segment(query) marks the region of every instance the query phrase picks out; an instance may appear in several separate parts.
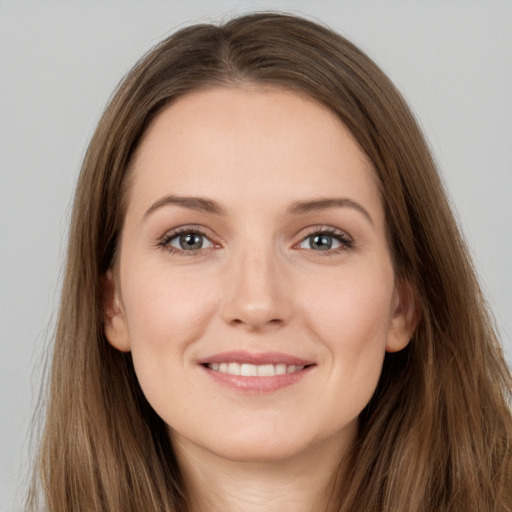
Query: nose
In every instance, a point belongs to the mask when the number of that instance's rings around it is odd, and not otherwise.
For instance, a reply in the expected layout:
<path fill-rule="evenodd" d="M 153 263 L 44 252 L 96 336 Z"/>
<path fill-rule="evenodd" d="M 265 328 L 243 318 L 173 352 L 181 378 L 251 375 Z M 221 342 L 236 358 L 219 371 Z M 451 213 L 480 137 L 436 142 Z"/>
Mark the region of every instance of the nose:
<path fill-rule="evenodd" d="M 230 263 L 225 292 L 225 300 L 222 307 L 222 315 L 225 321 L 233 326 L 239 326 L 251 331 L 258 331 L 278 328 L 289 323 L 293 308 L 290 291 L 290 285 L 284 265 L 278 261 L 278 257 L 270 251 L 253 250 L 248 251 Z"/>

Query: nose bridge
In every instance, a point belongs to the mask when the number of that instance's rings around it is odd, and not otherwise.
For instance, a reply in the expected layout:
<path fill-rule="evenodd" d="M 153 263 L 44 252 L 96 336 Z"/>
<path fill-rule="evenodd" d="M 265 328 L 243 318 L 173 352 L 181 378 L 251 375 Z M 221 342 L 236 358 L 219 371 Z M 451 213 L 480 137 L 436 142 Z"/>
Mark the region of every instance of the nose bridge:
<path fill-rule="evenodd" d="M 291 313 L 291 304 L 289 300 L 286 273 L 275 249 L 269 241 L 258 243 L 254 240 L 234 252 L 233 259 L 230 263 L 228 294 L 224 310 L 225 320 L 232 324 L 241 324 L 251 329 L 258 329 L 265 326 L 283 324 L 288 320 Z"/>

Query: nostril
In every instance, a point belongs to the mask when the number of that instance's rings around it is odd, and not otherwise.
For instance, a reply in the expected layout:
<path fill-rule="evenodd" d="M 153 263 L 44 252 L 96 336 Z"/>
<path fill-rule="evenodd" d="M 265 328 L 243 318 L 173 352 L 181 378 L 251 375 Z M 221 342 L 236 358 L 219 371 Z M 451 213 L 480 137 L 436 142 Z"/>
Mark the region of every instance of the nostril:
<path fill-rule="evenodd" d="M 246 320 L 238 318 L 234 318 L 230 320 L 231 326 L 236 327 L 246 326 L 248 328 L 252 330 L 258 330 L 268 328 L 277 328 L 283 326 L 286 322 L 282 319 L 278 318 L 274 318 L 269 320 L 265 320 L 261 319 L 260 320 L 248 319 Z"/>

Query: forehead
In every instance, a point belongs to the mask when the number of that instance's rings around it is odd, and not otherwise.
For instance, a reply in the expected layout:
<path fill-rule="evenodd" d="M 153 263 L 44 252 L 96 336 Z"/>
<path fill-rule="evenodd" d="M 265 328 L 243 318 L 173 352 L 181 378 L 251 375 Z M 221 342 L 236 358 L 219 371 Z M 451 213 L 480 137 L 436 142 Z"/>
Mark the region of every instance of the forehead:
<path fill-rule="evenodd" d="M 250 86 L 237 88 L 219 88 L 196 91 L 181 97 L 163 111 L 151 124 L 139 146 L 132 170 L 130 195 L 147 203 L 164 193 L 212 196 L 221 201 L 244 203 L 259 201 L 264 198 L 275 205 L 307 197 L 316 197 L 351 194 L 357 196 L 366 196 L 366 201 L 381 206 L 376 176 L 371 163 L 349 131 L 331 111 L 311 98 L 293 91 L 270 87 Z"/>

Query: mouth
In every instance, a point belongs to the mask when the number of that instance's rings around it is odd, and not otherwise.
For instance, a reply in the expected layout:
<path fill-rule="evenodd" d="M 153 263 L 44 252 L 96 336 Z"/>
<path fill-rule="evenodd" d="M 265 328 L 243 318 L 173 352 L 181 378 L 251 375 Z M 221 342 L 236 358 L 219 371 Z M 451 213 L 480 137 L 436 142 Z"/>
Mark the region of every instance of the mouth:
<path fill-rule="evenodd" d="M 245 352 L 231 352 L 218 354 L 198 363 L 213 380 L 238 392 L 254 394 L 270 393 L 299 382 L 304 377 L 315 367 L 316 363 L 285 354 L 277 353 L 269 353 L 253 354 Z"/>

